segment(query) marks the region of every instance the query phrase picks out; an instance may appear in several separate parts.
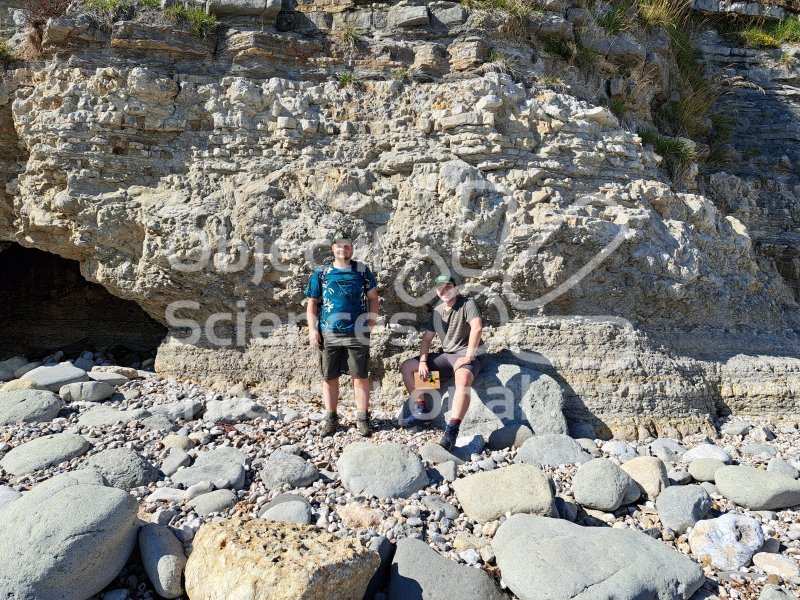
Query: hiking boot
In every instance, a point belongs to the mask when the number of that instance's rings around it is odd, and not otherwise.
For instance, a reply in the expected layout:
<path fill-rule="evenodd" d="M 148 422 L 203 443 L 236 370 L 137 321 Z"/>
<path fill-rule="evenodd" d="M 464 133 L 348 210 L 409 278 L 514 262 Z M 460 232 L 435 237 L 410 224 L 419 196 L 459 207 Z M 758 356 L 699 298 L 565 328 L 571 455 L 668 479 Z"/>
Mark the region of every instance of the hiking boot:
<path fill-rule="evenodd" d="M 323 436 L 330 436 L 334 434 L 338 428 L 339 424 L 338 414 L 337 414 L 329 418 L 327 417 L 321 422 L 320 435 Z"/>
<path fill-rule="evenodd" d="M 419 406 L 414 406 L 411 410 L 409 416 L 398 419 L 398 425 L 401 427 L 408 428 L 427 425 L 431 421 L 424 417 L 429 414 L 429 411 L 423 411 Z"/>
<path fill-rule="evenodd" d="M 455 445 L 456 441 L 459 431 L 459 429 L 449 424 L 446 425 L 444 433 L 439 442 L 439 445 L 449 452 Z"/>
<path fill-rule="evenodd" d="M 369 419 L 356 419 L 356 428 L 359 434 L 363 437 L 368 437 L 372 434 L 372 430 L 371 425 Z"/>

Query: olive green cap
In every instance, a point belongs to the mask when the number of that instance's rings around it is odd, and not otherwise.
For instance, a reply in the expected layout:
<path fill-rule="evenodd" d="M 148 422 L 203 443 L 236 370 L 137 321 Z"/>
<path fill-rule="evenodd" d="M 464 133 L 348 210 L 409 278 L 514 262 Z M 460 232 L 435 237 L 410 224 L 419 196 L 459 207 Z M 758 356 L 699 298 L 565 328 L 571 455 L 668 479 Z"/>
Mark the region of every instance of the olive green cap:
<path fill-rule="evenodd" d="M 449 275 L 441 274 L 436 277 L 434 282 L 436 286 L 437 285 L 450 283 L 451 284 L 456 285 L 455 279 Z"/>

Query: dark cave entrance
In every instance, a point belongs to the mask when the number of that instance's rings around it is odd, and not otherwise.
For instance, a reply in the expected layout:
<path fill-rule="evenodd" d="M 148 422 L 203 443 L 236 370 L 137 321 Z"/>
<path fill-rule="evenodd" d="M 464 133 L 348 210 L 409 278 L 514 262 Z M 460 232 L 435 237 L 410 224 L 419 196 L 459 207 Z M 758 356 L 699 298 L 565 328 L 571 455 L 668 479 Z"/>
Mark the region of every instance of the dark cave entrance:
<path fill-rule="evenodd" d="M 118 364 L 132 365 L 153 357 L 160 342 L 167 333 L 167 329 L 144 312 L 136 303 L 115 297 L 99 284 L 89 282 L 81 275 L 78 262 L 35 249 L 25 248 L 15 243 L 0 251 L 0 359 L 22 354 L 30 360 L 36 360 L 61 349 L 67 358 L 77 357 L 82 351 L 105 352 Z"/>

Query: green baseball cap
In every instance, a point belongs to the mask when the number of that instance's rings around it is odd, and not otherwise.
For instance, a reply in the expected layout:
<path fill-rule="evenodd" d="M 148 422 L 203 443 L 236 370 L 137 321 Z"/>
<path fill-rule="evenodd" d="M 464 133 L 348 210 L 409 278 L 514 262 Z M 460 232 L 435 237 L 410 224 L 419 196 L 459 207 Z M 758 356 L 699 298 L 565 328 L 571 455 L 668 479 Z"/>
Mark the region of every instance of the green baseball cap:
<path fill-rule="evenodd" d="M 333 235 L 331 239 L 331 243 L 334 243 L 339 240 L 343 239 L 352 240 L 352 238 L 350 234 L 342 230 L 337 230 Z"/>
<path fill-rule="evenodd" d="M 449 275 L 441 274 L 436 277 L 434 283 L 438 285 L 450 283 L 451 284 L 456 285 L 455 279 Z"/>

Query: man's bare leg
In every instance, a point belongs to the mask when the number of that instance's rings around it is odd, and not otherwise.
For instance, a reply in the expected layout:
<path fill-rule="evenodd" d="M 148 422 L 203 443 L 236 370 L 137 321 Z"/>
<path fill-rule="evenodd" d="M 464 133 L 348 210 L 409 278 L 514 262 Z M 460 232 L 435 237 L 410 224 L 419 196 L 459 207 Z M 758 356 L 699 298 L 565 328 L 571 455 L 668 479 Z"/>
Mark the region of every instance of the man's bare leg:
<path fill-rule="evenodd" d="M 339 381 L 337 377 L 336 379 L 326 380 L 323 381 L 323 403 L 325 410 L 325 417 L 322 423 L 320 432 L 322 436 L 334 435 L 338 426 L 338 418 L 337 409 L 339 397 Z"/>
<path fill-rule="evenodd" d="M 401 364 L 400 369 L 404 384 L 407 392 L 410 394 L 414 392 L 415 388 L 414 374 L 418 372 L 420 363 L 419 360 L 411 358 L 406 360 Z"/>
<path fill-rule="evenodd" d="M 367 437 L 372 434 L 369 418 L 369 414 L 370 382 L 368 378 L 359 378 L 353 377 L 353 382 L 356 406 L 357 408 L 357 429 L 360 435 Z"/>
<path fill-rule="evenodd" d="M 357 378 L 353 377 L 353 382 L 356 406 L 358 410 L 364 411 L 368 411 L 369 407 L 370 389 L 370 383 L 368 378 Z"/>
<path fill-rule="evenodd" d="M 324 408 L 329 411 L 336 411 L 338 405 L 339 395 L 339 379 L 324 380 L 322 394 Z"/>

